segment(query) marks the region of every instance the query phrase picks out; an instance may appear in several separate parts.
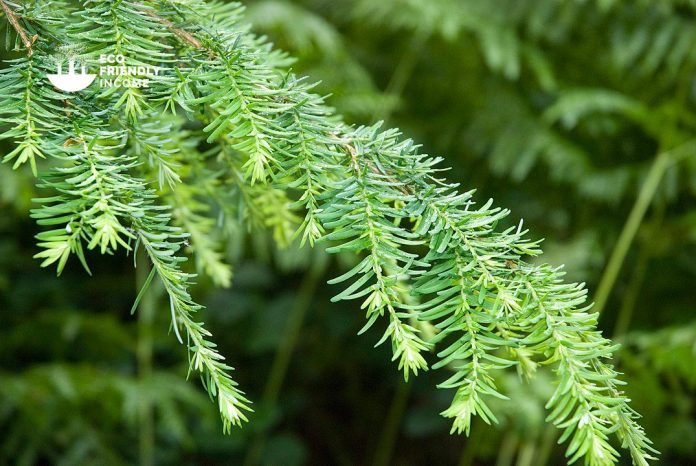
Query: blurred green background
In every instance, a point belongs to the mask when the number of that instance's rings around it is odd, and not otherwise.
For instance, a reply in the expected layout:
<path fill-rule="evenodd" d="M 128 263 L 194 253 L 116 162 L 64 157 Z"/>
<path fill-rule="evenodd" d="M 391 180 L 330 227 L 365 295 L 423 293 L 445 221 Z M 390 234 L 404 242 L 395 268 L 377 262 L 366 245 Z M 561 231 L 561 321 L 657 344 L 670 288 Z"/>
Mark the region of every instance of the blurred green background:
<path fill-rule="evenodd" d="M 616 359 L 629 384 L 627 389 L 661 455 L 661 466 L 696 465 L 696 314 L 696 2 L 692 0 L 347 0 L 249 1 L 247 18 L 274 43 L 298 57 L 294 71 L 322 81 L 318 88 L 350 123 L 384 120 L 422 143 L 426 152 L 445 156 L 450 178 L 513 210 L 513 220 L 524 218 L 534 237 L 546 239 L 544 261 L 566 266 L 570 280 L 586 281 L 599 304 L 603 332 L 624 344 Z M 327 258 L 320 250 L 272 248 L 269 234 L 239 232 L 227 250 L 234 267 L 233 288 L 218 290 L 202 279 L 193 294 L 208 307 L 203 317 L 256 407 L 250 424 L 223 437 L 216 409 L 195 380 L 186 381 L 186 352 L 169 332 L 169 313 L 156 286 L 147 298 L 155 315 L 129 315 L 140 278 L 132 269 L 132 257 L 89 257 L 94 277 L 88 277 L 74 261 L 59 279 L 33 259 L 37 229 L 28 214 L 34 192 L 30 172 L 14 173 L 3 163 L 0 176 L 0 465 L 433 465 L 543 466 L 565 464 L 556 430 L 545 425 L 543 404 L 553 387 L 543 374 L 531 384 L 522 383 L 514 373 L 500 374 L 500 383 L 515 401 L 495 403 L 500 425 L 476 424 L 470 438 L 449 435 L 449 422 L 437 416 L 448 404 L 451 393 L 433 388 L 445 376 L 427 373 L 404 385 L 385 347 L 371 348 L 380 336 L 379 328 L 357 337 L 365 317 L 356 304 L 328 302 L 335 291 L 324 282 L 343 268 L 342 258 Z"/>

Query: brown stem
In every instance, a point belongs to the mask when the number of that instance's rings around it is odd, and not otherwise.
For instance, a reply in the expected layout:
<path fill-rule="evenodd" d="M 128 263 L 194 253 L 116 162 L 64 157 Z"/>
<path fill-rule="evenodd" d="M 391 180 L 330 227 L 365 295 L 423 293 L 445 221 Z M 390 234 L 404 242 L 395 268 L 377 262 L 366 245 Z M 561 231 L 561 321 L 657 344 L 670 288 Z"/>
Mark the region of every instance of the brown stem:
<path fill-rule="evenodd" d="M 4 12 L 8 20 L 18 34 L 22 42 L 27 50 L 28 55 L 31 56 L 33 52 L 32 48 L 34 41 L 35 43 L 38 38 L 37 34 L 30 39 L 24 29 L 20 24 L 19 19 L 20 18 L 17 14 L 4 0 L 0 0 L 0 6 Z"/>
<path fill-rule="evenodd" d="M 154 18 L 164 26 L 180 40 L 185 43 L 199 50 L 206 48 L 200 40 L 187 31 L 174 25 L 174 23 L 167 19 L 158 15 L 156 12 L 150 9 L 143 9 L 142 12 L 151 17 Z"/>

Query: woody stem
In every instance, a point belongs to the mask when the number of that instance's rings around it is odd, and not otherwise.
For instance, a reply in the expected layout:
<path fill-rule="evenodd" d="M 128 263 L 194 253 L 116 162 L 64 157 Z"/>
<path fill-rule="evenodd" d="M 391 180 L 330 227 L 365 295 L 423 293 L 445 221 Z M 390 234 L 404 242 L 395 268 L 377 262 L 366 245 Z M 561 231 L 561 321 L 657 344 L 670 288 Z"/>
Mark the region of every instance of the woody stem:
<path fill-rule="evenodd" d="M 19 20 L 20 18 L 14 10 L 7 4 L 5 0 L 0 0 L 0 6 L 5 14 L 8 20 L 18 34 L 22 42 L 27 50 L 29 56 L 31 56 L 33 52 L 32 47 L 34 41 L 35 43 L 36 38 L 30 39 L 24 29 L 20 24 Z"/>

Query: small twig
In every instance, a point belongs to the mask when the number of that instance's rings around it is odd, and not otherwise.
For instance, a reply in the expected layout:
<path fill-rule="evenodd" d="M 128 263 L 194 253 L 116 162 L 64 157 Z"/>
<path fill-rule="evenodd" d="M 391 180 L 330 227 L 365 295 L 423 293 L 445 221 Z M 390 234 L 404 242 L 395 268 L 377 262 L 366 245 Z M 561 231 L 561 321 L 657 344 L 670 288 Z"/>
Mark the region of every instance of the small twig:
<path fill-rule="evenodd" d="M 154 11 L 150 9 L 143 9 L 142 12 L 155 19 L 163 25 L 178 38 L 183 42 L 188 44 L 197 49 L 201 50 L 206 48 L 200 40 L 184 29 L 178 27 L 172 22 L 166 18 L 160 16 Z"/>
<path fill-rule="evenodd" d="M 396 188 L 406 196 L 412 195 L 413 193 L 409 186 L 398 181 L 398 180 L 386 173 L 369 161 L 367 161 L 367 166 L 373 174 L 380 176 L 386 177 L 386 180 L 394 184 Z M 339 139 L 341 144 L 348 152 L 351 158 L 351 162 L 355 170 L 359 169 L 359 163 L 357 150 L 355 148 L 352 144 L 344 139 Z M 331 136 L 338 138 L 337 134 L 331 132 Z"/>
<path fill-rule="evenodd" d="M 18 34 L 22 42 L 27 50 L 28 55 L 31 56 L 33 52 L 32 48 L 33 44 L 39 38 L 36 35 L 30 39 L 27 34 L 23 27 L 19 24 L 19 17 L 15 11 L 3 0 L 0 0 L 0 6 L 4 12 L 8 20 Z"/>

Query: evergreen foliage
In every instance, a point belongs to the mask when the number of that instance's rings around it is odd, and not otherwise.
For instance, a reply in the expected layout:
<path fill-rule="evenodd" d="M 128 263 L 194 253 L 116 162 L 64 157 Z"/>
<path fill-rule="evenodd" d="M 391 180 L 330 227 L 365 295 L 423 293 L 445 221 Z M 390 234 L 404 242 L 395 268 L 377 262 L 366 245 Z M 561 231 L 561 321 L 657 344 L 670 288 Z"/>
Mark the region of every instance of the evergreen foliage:
<path fill-rule="evenodd" d="M 329 252 L 360 254 L 358 264 L 332 282 L 342 286 L 334 300 L 359 300 L 368 320 L 365 329 L 381 323 L 386 330 L 378 344 L 388 341 L 405 379 L 429 368 L 427 352 L 436 347 L 434 369 L 445 368 L 450 372 L 440 387 L 453 390 L 453 401 L 443 415 L 452 419 L 452 432 L 469 432 L 473 415 L 489 423 L 497 420 L 490 402 L 506 398 L 493 379 L 497 371 L 515 365 L 524 377 L 534 377 L 537 365 L 553 365 L 558 385 L 548 402 L 549 420 L 562 430 L 570 463 L 583 459 L 586 465 L 615 465 L 619 455 L 610 438 L 614 433 L 637 465 L 646 465 L 656 454 L 628 402 L 610 358 L 616 347 L 596 330 L 597 316 L 586 302 L 585 285 L 563 282 L 562 270 L 530 261 L 541 252 L 522 226 L 503 228 L 510 212 L 488 203 L 476 205 L 470 192 L 441 178 L 438 158 L 423 154 L 416 143 L 378 125 L 355 127 L 344 124 L 313 90 L 313 85 L 287 71 L 291 59 L 248 31 L 239 5 L 194 0 L 142 2 L 123 0 L 69 2 L 37 1 L 21 5 L 0 0 L 10 24 L 8 46 L 20 54 L 0 75 L 3 133 L 17 147 L 4 158 L 17 168 L 29 163 L 48 195 L 37 199 L 33 216 L 45 229 L 38 237 L 42 266 L 55 265 L 59 274 L 72 254 L 89 270 L 84 251 L 94 249 L 103 254 L 144 251 L 153 268 L 145 289 L 157 275 L 169 298 L 173 333 L 189 349 L 190 370 L 199 374 L 210 396 L 217 400 L 225 431 L 245 420 L 251 405 L 230 376 L 231 370 L 197 315 L 203 309 L 191 296 L 192 273 L 184 268 L 184 249 L 191 249 L 198 271 L 224 287 L 231 283 L 231 271 L 220 252 L 223 239 L 236 228 L 270 227 L 281 246 L 298 236 L 303 243 L 327 242 Z M 45 76 L 53 72 L 57 53 L 94 63 L 103 54 L 122 54 L 136 64 L 160 66 L 165 74 L 150 87 L 91 88 L 74 95 L 53 90 Z M 645 109 L 619 96 L 603 94 L 598 108 L 628 113 L 640 122 Z M 489 65 L 513 79 L 520 71 L 514 62 L 492 53 Z M 550 122 L 558 120 L 564 101 L 560 101 L 546 114 Z M 438 20 L 449 37 L 462 26 Z M 512 37 L 499 38 L 489 31 L 480 36 L 515 43 Z M 592 110 L 575 107 L 578 119 Z M 38 172 L 38 158 L 47 158 Z"/>

